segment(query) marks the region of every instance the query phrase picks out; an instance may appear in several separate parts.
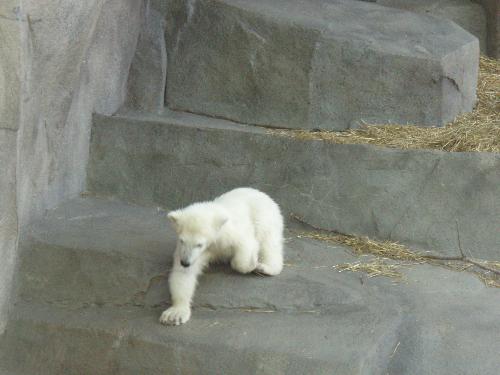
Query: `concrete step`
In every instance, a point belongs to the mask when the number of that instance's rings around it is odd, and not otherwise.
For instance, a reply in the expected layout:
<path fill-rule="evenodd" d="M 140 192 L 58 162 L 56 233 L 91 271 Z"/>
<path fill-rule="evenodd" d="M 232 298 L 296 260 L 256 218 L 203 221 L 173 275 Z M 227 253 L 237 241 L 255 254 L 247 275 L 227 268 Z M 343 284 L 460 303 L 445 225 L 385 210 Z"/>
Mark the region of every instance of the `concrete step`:
<path fill-rule="evenodd" d="M 342 317 L 286 313 L 251 313 L 202 309 L 196 310 L 196 318 L 183 327 L 163 327 L 157 321 L 160 310 L 146 310 L 134 308 L 91 308 L 72 311 L 45 305 L 26 304 L 17 307 L 15 319 L 10 322 L 0 344 L 0 369 L 34 375 L 109 374 L 281 374 L 321 374 L 342 373 L 381 374 L 395 345 L 394 329 L 400 322 L 399 316 L 389 315 L 378 321 L 373 321 L 368 311 L 357 311 Z M 349 323 L 355 319 L 360 323 L 356 328 Z M 340 337 L 349 337 L 349 343 L 340 341 Z"/>
<path fill-rule="evenodd" d="M 169 3 L 164 10 L 166 21 L 166 43 L 168 60 L 166 101 L 169 108 L 230 119 L 242 123 L 295 128 L 319 128 L 341 130 L 358 126 L 363 121 L 371 123 L 410 123 L 426 126 L 445 124 L 460 113 L 470 111 L 474 105 L 478 66 L 479 45 L 476 38 L 451 21 L 365 2 L 344 0 L 216 0 L 184 0 Z"/>
<path fill-rule="evenodd" d="M 20 244 L 21 250 L 19 262 L 18 295 L 21 300 L 44 302 L 63 306 L 120 305 L 141 306 L 168 302 L 168 296 L 166 276 L 172 252 L 175 246 L 174 234 L 167 224 L 167 219 L 156 211 L 100 199 L 80 199 L 68 202 L 48 213 L 46 217 L 29 228 L 24 241 Z M 154 289 L 160 282 L 164 288 L 159 300 L 149 301 L 148 288 Z"/>
<path fill-rule="evenodd" d="M 91 307 L 71 310 L 44 304 L 18 304 L 4 334 L 0 339 L 0 374 L 44 375 L 101 374 L 269 374 L 333 374 L 437 374 L 450 375 L 458 373 L 496 375 L 500 364 L 497 352 L 500 328 L 497 317 L 499 296 L 472 289 L 459 289 L 463 285 L 453 285 L 454 280 L 443 283 L 452 290 L 444 293 L 444 288 L 433 289 L 441 279 L 431 272 L 419 276 L 428 278 L 415 281 L 428 289 L 426 297 L 412 301 L 416 294 L 411 293 L 407 299 L 409 303 L 402 312 L 389 298 L 385 307 L 380 304 L 334 313 L 267 312 L 197 308 L 194 316 L 188 324 L 180 327 L 163 327 L 156 322 L 162 309 L 143 309 L 131 307 Z M 383 289 L 371 288 L 375 293 L 384 294 Z M 355 279 L 358 288 L 368 288 Z"/>
<path fill-rule="evenodd" d="M 398 308 L 386 307 L 369 290 L 358 287 L 358 276 L 350 277 L 356 281 L 351 288 L 345 281 L 338 283 L 339 274 L 330 268 L 336 263 L 354 259 L 341 247 L 329 246 L 319 242 L 295 238 L 287 244 L 287 269 L 277 278 L 239 275 L 222 266 L 213 268 L 202 277 L 196 294 L 194 323 L 179 329 L 162 327 L 158 322 L 159 313 L 168 303 L 167 271 L 174 245 L 171 229 L 166 226 L 167 219 L 154 210 L 96 198 L 78 198 L 58 207 L 32 226 L 22 247 L 17 283 L 18 287 L 17 305 L 0 345 L 0 366 L 25 373 L 50 374 L 90 373 L 95 374 L 121 374 L 186 372 L 199 374 L 214 373 L 250 374 L 257 373 L 328 373 L 331 368 L 343 372 L 380 366 L 379 353 L 393 348 L 394 332 L 401 318 Z M 354 315 L 360 318 L 356 336 L 366 329 L 373 333 L 369 339 L 362 339 L 362 352 L 356 347 L 336 349 L 339 331 Z M 381 321 L 372 322 L 373 308 L 378 304 L 384 311 Z M 340 318 L 333 324 L 334 314 L 343 314 L 345 318 Z M 301 270 L 316 269 L 310 273 Z"/>
<path fill-rule="evenodd" d="M 175 244 L 174 233 L 167 223 L 167 219 L 155 210 L 96 198 L 80 198 L 68 202 L 49 213 L 45 218 L 32 226 L 22 244 L 18 281 L 19 287 L 18 296 L 20 300 L 69 307 L 106 306 L 167 306 L 169 302 L 167 277 Z M 200 287 L 200 295 L 195 302 L 202 307 L 216 305 L 231 308 L 243 308 L 248 305 L 248 299 L 252 300 L 252 308 L 266 309 L 278 307 L 283 310 L 312 310 L 318 305 L 354 305 L 361 296 L 355 297 L 350 293 L 321 293 L 321 289 L 335 282 L 331 270 L 319 270 L 313 274 L 300 276 L 295 272 L 285 271 L 280 278 L 264 278 L 256 276 L 243 277 L 226 267 L 219 268 L 203 277 Z M 305 261 L 316 266 L 353 260 L 341 246 L 336 247 L 326 246 L 311 240 L 292 238 L 287 244 L 287 262 L 297 264 Z M 281 290 L 283 295 L 268 294 L 264 290 L 271 285 Z M 217 285 L 226 285 L 228 290 L 220 294 Z M 232 291 L 231 285 L 238 285 L 238 292 Z M 310 285 L 317 285 L 317 291 L 310 290 Z M 362 296 L 367 301 L 370 296 Z"/>
<path fill-rule="evenodd" d="M 269 278 L 234 274 L 223 266 L 212 268 L 201 280 L 196 294 L 192 319 L 182 327 L 164 327 L 157 322 L 164 305 L 166 284 L 152 282 L 141 303 L 134 303 L 138 291 L 152 274 L 165 267 L 173 242 L 164 221 L 154 210 L 96 198 L 72 200 L 53 211 L 32 228 L 29 243 L 45 243 L 34 251 L 24 243 L 18 271 L 19 294 L 4 333 L 0 338 L 0 373 L 33 375 L 82 374 L 162 374 L 179 373 L 202 374 L 306 374 L 354 373 L 359 374 L 445 374 L 468 373 L 495 374 L 500 364 L 497 353 L 500 331 L 498 289 L 488 288 L 474 275 L 428 265 L 417 265 L 401 268 L 406 277 L 400 282 L 385 278 L 368 278 L 360 273 L 338 272 L 332 268 L 335 264 L 357 260 L 344 247 L 293 237 L 286 244 L 286 267 L 280 276 Z"/>
<path fill-rule="evenodd" d="M 458 229 L 463 250 L 472 257 L 495 260 L 500 260 L 500 237 L 497 232 L 500 225 L 500 155 L 491 153 L 454 153 L 431 150 L 400 150 L 367 145 L 332 144 L 321 141 L 305 141 L 272 135 L 264 128 L 239 124 L 196 115 L 166 111 L 163 115 L 129 113 L 113 117 L 95 116 L 92 132 L 88 180 L 89 191 L 145 205 L 176 208 L 196 201 L 210 199 L 237 186 L 252 186 L 267 192 L 278 201 L 286 213 L 295 213 L 313 225 L 341 232 L 403 242 L 413 247 L 452 256 L 459 256 Z"/>

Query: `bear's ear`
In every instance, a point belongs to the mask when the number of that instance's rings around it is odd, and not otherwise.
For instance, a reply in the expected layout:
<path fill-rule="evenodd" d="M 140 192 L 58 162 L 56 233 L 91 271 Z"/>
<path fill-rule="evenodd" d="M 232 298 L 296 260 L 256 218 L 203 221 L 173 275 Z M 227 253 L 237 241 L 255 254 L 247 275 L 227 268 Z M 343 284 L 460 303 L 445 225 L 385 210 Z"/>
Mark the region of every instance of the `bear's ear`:
<path fill-rule="evenodd" d="M 168 213 L 167 218 L 173 223 L 176 228 L 178 227 L 179 221 L 181 214 L 179 211 L 170 211 L 172 212 Z"/>
<path fill-rule="evenodd" d="M 229 216 L 224 212 L 218 212 L 214 217 L 214 226 L 217 231 L 219 231 L 227 222 L 229 220 Z"/>

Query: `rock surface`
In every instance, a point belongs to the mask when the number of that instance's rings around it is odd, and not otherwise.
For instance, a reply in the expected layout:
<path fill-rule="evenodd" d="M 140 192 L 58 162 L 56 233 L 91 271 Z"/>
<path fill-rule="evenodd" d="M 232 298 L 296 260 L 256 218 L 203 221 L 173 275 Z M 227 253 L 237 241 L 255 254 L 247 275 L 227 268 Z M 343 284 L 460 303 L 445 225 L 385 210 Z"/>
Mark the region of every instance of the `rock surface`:
<path fill-rule="evenodd" d="M 478 43 L 474 37 L 450 21 L 363 2 L 338 0 L 291 1 L 281 0 L 271 2 L 262 0 L 181 1 L 175 0 L 167 8 L 167 48 L 169 62 L 167 72 L 167 104 L 170 108 L 231 119 L 243 123 L 292 128 L 320 128 L 341 130 L 358 126 L 363 121 L 374 123 L 412 123 L 425 126 L 441 125 L 453 119 L 457 114 L 471 110 L 474 104 L 478 61 Z"/>
<path fill-rule="evenodd" d="M 0 39 L 2 42 L 0 45 L 0 129 L 16 129 L 19 127 L 20 103 L 20 93 L 21 87 L 20 76 L 21 72 L 19 63 L 21 50 L 20 41 L 20 23 L 18 19 L 19 15 L 18 8 L 19 0 L 3 0 L 0 6 Z"/>
<path fill-rule="evenodd" d="M 91 116 L 93 112 L 112 114 L 119 108 L 125 99 L 128 72 L 134 52 L 141 23 L 141 2 L 133 0 L 46 1 L 28 0 L 23 2 L 18 11 L 22 31 L 20 37 L 21 41 L 23 74 L 22 121 L 19 127 L 18 194 L 18 207 L 21 226 L 61 200 L 79 193 L 82 189 L 88 157 L 88 142 L 90 131 Z"/>
<path fill-rule="evenodd" d="M 373 0 L 372 2 L 385 6 L 427 14 L 441 19 L 444 18 L 451 20 L 478 38 L 480 45 L 481 53 L 487 53 L 487 24 L 486 11 L 481 5 L 470 0 L 378 0 Z"/>
<path fill-rule="evenodd" d="M 5 327 L 8 310 L 10 306 L 10 292 L 14 270 L 17 246 L 17 236 L 18 232 L 16 196 L 17 130 L 19 126 L 20 110 L 21 73 L 20 68 L 20 23 L 17 19 L 18 15 L 17 8 L 19 0 L 5 0 L 0 3 L 0 134 L 0 335 Z"/>
<path fill-rule="evenodd" d="M 68 197 L 77 195 L 83 188 L 87 161 L 91 118 L 93 112 L 110 114 L 115 112 L 124 100 L 128 71 L 134 51 L 140 24 L 142 2 L 131 0 L 48 1 L 28 0 L 1 0 L 0 6 L 0 255 L 0 333 L 4 325 L 4 313 L 9 305 L 10 279 L 14 272 L 18 237 L 22 237 L 27 223 Z"/>
<path fill-rule="evenodd" d="M 486 11 L 487 19 L 488 38 L 487 36 L 488 51 L 489 55 L 494 58 L 500 59 L 500 3 L 496 0 L 476 0 L 481 3 Z"/>
<path fill-rule="evenodd" d="M 500 58 L 500 2 L 497 0 L 360 0 L 406 10 L 426 13 L 441 18 L 446 18 L 452 20 L 478 38 L 480 42 L 481 52 L 486 54 L 492 58 Z"/>
<path fill-rule="evenodd" d="M 142 27 L 137 44 L 137 48 L 129 71 L 127 97 L 125 104 L 126 108 L 156 112 L 163 110 L 165 103 L 166 66 L 167 62 L 166 50 L 164 32 L 164 20 L 160 13 L 153 9 L 148 2 L 146 8 Z"/>
<path fill-rule="evenodd" d="M 16 166 L 16 142 L 17 134 L 14 130 L 0 128 L 0 235 L 0 334 L 2 333 L 6 323 L 7 315 L 10 304 L 10 290 L 12 283 L 12 278 L 14 271 L 17 246 L 17 236 L 18 232 L 16 204 L 16 186 L 15 182 Z"/>
<path fill-rule="evenodd" d="M 447 255 L 459 255 L 458 228 L 463 249 L 478 258 L 500 260 L 500 236 L 497 229 L 500 225 L 500 155 L 492 153 L 452 153 L 433 150 L 399 150 L 366 145 L 345 145 L 272 136 L 264 129 L 189 114 L 167 113 L 161 116 L 150 116 L 139 113 L 113 117 L 96 116 L 92 134 L 88 189 L 99 194 L 109 195 L 137 203 L 175 208 L 197 201 L 209 199 L 237 186 L 253 186 L 269 193 L 279 202 L 287 213 L 295 213 L 313 225 L 346 233 L 402 242 L 421 249 L 435 251 Z"/>
<path fill-rule="evenodd" d="M 498 368 L 496 346 L 499 320 L 491 318 L 498 309 L 496 291 L 488 290 L 473 276 L 426 268 L 408 269 L 409 284 L 394 285 L 388 280 L 369 280 L 354 274 L 339 274 L 323 266 L 354 259 L 343 249 L 300 239 L 292 239 L 287 250 L 290 264 L 280 278 L 241 277 L 223 268 L 213 270 L 202 279 L 192 324 L 177 330 L 158 326 L 157 319 L 168 298 L 165 274 L 173 240 L 164 218 L 149 209 L 91 199 L 73 201 L 51 212 L 33 227 L 30 222 L 61 202 L 80 193 L 85 183 L 92 112 L 111 115 L 125 103 L 152 111 L 162 106 L 165 69 L 159 16 L 147 7 L 160 1 L 109 0 L 71 1 L 5 0 L 0 5 L 0 88 L 0 199 L 0 371 L 1 375 L 34 374 L 149 374 L 188 371 L 194 373 L 218 372 L 222 362 L 224 373 L 368 373 L 430 373 L 438 367 L 442 374 L 479 371 L 488 374 Z M 205 87 L 224 87 L 228 98 L 264 98 L 246 107 L 246 100 L 216 110 L 264 123 L 319 126 L 356 126 L 357 118 L 378 119 L 370 109 L 384 108 L 384 121 L 410 118 L 432 125 L 472 106 L 477 44 L 468 34 L 446 22 L 431 26 L 431 19 L 391 9 L 388 23 L 373 5 L 351 5 L 344 1 L 199 1 L 166 0 L 160 5 L 169 11 L 166 40 L 179 69 L 192 65 Z M 311 150 L 321 156 L 329 174 L 356 181 L 353 193 L 367 194 L 361 188 L 380 161 L 373 148 L 355 147 L 354 165 L 369 166 L 361 177 L 347 170 L 352 152 L 317 145 L 305 151 L 293 142 L 268 138 L 262 130 L 204 119 L 198 124 L 189 117 L 160 122 L 155 142 L 150 125 L 123 133 L 105 147 L 94 142 L 97 163 L 108 173 L 96 190 L 130 199 L 176 206 L 199 198 L 201 190 L 211 197 L 234 184 L 263 178 L 290 183 L 290 192 L 282 185 L 265 186 L 260 179 L 254 184 L 274 192 L 281 202 L 302 202 L 300 209 L 313 224 L 328 224 L 331 219 L 328 192 L 337 204 L 346 198 L 336 192 L 348 191 L 342 179 L 332 184 L 334 190 L 319 192 L 286 176 L 290 173 L 332 183 L 307 170 L 317 171 L 322 162 L 306 155 Z M 499 215 L 488 218 L 498 207 L 496 156 L 464 156 L 450 164 L 446 157 L 434 165 L 435 155 L 419 154 L 423 161 L 415 161 L 412 153 L 394 153 L 402 159 L 395 163 L 389 151 L 379 179 L 373 179 L 377 205 L 358 225 L 373 234 L 425 240 L 427 246 L 448 246 L 456 251 L 453 223 L 436 220 L 424 238 L 422 228 L 429 216 L 457 215 L 465 238 L 464 246 L 480 258 L 498 248 L 494 235 Z M 364 92 L 372 100 L 355 102 L 353 107 L 321 101 L 322 96 L 332 96 L 323 78 L 333 74 L 348 90 Z M 385 25 L 374 34 L 356 22 L 330 29 L 322 16 L 333 10 L 352 16 L 350 10 L 369 6 L 373 13 L 356 12 L 365 25 Z M 406 191 L 415 185 L 418 191 L 398 220 L 387 214 L 394 230 L 388 232 L 385 213 L 407 201 L 402 193 L 387 205 L 390 192 Z M 403 21 L 410 26 L 410 39 L 383 39 L 401 28 Z M 282 175 L 282 156 L 303 161 Z M 341 207 L 334 222 L 343 225 L 353 202 Z M 460 165 L 474 174 L 451 181 L 451 173 Z M 187 181 L 186 176 L 196 177 L 197 185 L 172 187 L 167 181 Z M 95 140 L 104 139 L 118 128 L 118 118 L 111 120 L 110 133 L 94 134 Z M 256 167 L 248 164 L 245 153 L 264 157 Z M 398 91 L 407 80 L 413 82 L 412 97 Z M 403 112 L 388 92 L 407 98 Z M 331 61 L 340 67 L 355 66 L 355 72 L 332 71 Z M 193 59 L 199 52 L 214 59 L 207 64 Z M 398 185 L 398 178 L 414 173 L 407 186 Z M 150 153 L 164 145 L 177 154 Z M 435 183 L 421 183 L 435 173 L 444 173 Z M 206 14 L 221 23 L 207 23 L 199 11 L 206 8 Z M 441 35 L 421 38 L 422 28 Z M 161 173 L 148 175 L 143 162 Z M 396 186 L 384 192 L 383 178 Z M 233 66 L 243 60 L 245 76 Z M 445 212 L 429 207 L 431 197 Z M 194 91 L 199 95 L 219 100 L 215 94 Z M 199 145 L 210 147 L 204 154 L 196 154 Z M 412 229 L 412 215 L 423 216 Z M 459 197 L 465 202 L 460 210 L 454 210 Z M 450 198 L 443 197 L 444 188 L 454 191 Z M 189 45 L 198 36 L 205 45 Z M 225 151 L 225 139 L 237 141 Z M 229 39 L 212 38 L 218 30 Z M 130 162 L 118 177 L 124 158 Z M 232 173 L 208 175 L 213 169 Z M 17 269 L 14 289 L 9 279 Z M 369 95 L 369 90 L 381 91 L 380 97 Z M 352 30 L 364 38 L 352 40 Z M 357 228 L 351 219 L 344 228 Z M 164 134 L 179 136 L 166 142 Z M 185 80 L 190 91 L 196 82 Z M 424 49 L 414 47 L 413 36 Z M 348 110 L 358 117 L 344 118 Z M 232 80 L 216 81 L 227 74 Z M 6 321 L 7 306 L 13 309 Z M 386 171 L 396 169 L 397 177 Z"/>
<path fill-rule="evenodd" d="M 141 280 L 151 278 L 149 293 L 158 298 L 154 304 L 136 304 L 117 300 L 136 292 L 110 280 L 121 273 L 123 264 L 157 264 L 157 268 L 166 268 L 173 249 L 172 232 L 166 225 L 166 218 L 154 210 L 91 198 L 72 201 L 49 213 L 43 221 L 30 228 L 31 240 L 46 245 L 39 255 L 49 261 L 30 270 L 33 281 L 23 280 L 24 293 L 19 296 L 14 312 L 0 343 L 0 373 L 66 374 L 163 374 L 167 372 L 245 374 L 305 374 L 357 373 L 362 374 L 445 374 L 468 373 L 495 374 L 500 364 L 496 351 L 500 336 L 498 290 L 487 288 L 473 275 L 425 265 L 404 268 L 405 278 L 401 283 L 385 278 L 368 278 L 361 273 L 337 272 L 331 267 L 339 263 L 357 261 L 344 247 L 298 238 L 290 232 L 286 247 L 286 266 L 282 274 L 272 278 L 239 275 L 222 266 L 211 269 L 199 282 L 192 321 L 181 327 L 165 327 L 156 322 L 167 300 L 166 285 L 156 284 L 158 270 L 145 267 L 142 272 L 128 273 Z M 40 251 L 24 243 L 21 267 L 32 261 L 28 252 Z M 79 297 L 91 295 L 93 291 L 108 293 L 99 302 Z M 92 261 L 88 253 L 98 252 L 116 261 L 104 264 L 98 256 Z M 60 267 L 51 260 L 50 247 L 60 249 Z M 67 293 L 65 298 L 53 297 L 48 289 L 54 287 Z M 65 259 L 72 259 L 73 267 L 64 270 Z M 48 282 L 45 292 L 36 282 Z M 59 278 L 58 284 L 51 284 L 50 278 Z"/>

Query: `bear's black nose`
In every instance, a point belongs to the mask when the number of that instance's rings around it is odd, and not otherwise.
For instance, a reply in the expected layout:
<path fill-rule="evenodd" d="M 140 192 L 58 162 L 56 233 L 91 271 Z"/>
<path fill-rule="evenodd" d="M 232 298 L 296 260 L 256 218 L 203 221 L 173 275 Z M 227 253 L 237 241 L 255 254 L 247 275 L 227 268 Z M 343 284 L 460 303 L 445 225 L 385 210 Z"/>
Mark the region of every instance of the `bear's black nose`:
<path fill-rule="evenodd" d="M 183 267 L 187 267 L 186 268 L 190 266 L 190 263 L 184 260 L 181 260 L 180 262 Z"/>

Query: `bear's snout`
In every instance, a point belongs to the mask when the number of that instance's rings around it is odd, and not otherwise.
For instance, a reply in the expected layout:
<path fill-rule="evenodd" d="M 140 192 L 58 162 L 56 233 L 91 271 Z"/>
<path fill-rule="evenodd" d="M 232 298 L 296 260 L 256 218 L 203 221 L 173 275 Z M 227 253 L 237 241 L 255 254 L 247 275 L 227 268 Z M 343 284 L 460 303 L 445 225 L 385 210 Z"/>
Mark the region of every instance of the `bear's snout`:
<path fill-rule="evenodd" d="M 190 266 L 190 263 L 188 261 L 182 260 L 180 262 L 182 266 L 186 268 Z"/>

